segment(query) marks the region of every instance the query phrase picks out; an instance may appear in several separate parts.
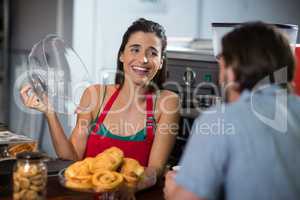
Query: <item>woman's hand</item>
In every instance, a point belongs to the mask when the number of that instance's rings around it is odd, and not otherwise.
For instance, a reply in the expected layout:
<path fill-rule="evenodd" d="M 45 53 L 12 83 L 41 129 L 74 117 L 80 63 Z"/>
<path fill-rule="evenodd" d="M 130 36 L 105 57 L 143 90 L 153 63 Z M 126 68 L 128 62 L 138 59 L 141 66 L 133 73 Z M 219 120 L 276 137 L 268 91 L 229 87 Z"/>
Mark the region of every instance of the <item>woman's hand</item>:
<path fill-rule="evenodd" d="M 48 98 L 45 94 L 41 100 L 33 91 L 33 89 L 31 85 L 27 84 L 28 85 L 23 86 L 20 91 L 21 98 L 25 106 L 29 108 L 35 109 L 41 112 L 46 114 L 47 113 L 53 112 L 53 108 L 52 107 L 48 101 Z M 31 91 L 31 95 L 30 93 Z"/>
<path fill-rule="evenodd" d="M 151 167 L 149 167 L 145 168 L 145 170 L 144 177 L 138 182 L 137 187 L 137 191 L 138 191 L 151 187 L 155 185 L 157 181 L 157 170 L 155 168 Z"/>
<path fill-rule="evenodd" d="M 129 187 L 125 185 L 123 185 L 118 191 L 117 193 L 116 191 L 115 199 L 120 200 L 136 200 L 135 195 L 137 189 L 133 187 Z"/>

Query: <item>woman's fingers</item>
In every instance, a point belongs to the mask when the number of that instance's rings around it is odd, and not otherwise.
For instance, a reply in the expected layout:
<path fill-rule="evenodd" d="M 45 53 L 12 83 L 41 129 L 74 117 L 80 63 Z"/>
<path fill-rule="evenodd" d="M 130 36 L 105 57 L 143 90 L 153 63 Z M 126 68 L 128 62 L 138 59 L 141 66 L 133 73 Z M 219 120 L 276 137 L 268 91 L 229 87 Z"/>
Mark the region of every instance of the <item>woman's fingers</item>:
<path fill-rule="evenodd" d="M 49 104 L 47 95 L 45 94 L 41 97 L 42 99 L 39 98 L 35 92 L 33 92 L 33 89 L 31 85 L 29 84 L 27 84 L 23 86 L 20 91 L 20 95 L 23 102 L 26 107 L 35 109 L 42 112 L 53 112 L 53 109 L 51 105 Z"/>
<path fill-rule="evenodd" d="M 27 84 L 25 85 L 24 85 L 20 91 L 21 98 L 23 102 L 25 105 L 25 106 L 33 108 L 38 105 L 38 104 L 40 101 L 39 99 L 33 91 L 31 94 L 29 94 L 32 89 L 31 85 Z"/>
<path fill-rule="evenodd" d="M 31 95 L 28 99 L 27 104 L 28 107 L 34 108 L 38 106 L 37 97 L 35 95 Z"/>
<path fill-rule="evenodd" d="M 29 90 L 33 89 L 32 88 L 31 85 L 27 84 L 26 85 L 22 87 L 20 91 L 21 98 L 25 104 L 25 102 L 26 102 L 29 96 L 28 95 Z"/>

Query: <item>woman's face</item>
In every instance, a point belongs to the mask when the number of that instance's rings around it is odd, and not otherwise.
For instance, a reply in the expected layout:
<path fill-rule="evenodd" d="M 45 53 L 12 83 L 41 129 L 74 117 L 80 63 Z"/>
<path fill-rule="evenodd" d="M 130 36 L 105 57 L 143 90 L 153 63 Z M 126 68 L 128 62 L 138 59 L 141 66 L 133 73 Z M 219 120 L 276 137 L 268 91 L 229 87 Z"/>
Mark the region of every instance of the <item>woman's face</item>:
<path fill-rule="evenodd" d="M 144 85 L 150 82 L 161 68 L 162 66 L 163 60 L 161 56 L 162 54 L 162 44 L 160 39 L 153 33 L 147 33 L 139 31 L 131 34 L 123 52 L 121 53 L 120 60 L 123 64 L 124 71 L 125 75 L 125 81 L 132 81 L 136 85 Z"/>

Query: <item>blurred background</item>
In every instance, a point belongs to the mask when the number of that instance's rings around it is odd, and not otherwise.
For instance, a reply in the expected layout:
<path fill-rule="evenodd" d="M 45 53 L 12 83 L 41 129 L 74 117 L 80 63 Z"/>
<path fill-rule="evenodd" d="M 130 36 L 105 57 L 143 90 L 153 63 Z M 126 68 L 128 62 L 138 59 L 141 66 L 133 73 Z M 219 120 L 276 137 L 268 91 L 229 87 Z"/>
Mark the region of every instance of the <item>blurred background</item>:
<path fill-rule="evenodd" d="M 28 55 L 33 45 L 48 34 L 55 33 L 62 37 L 80 56 L 87 67 L 92 80 L 96 83 L 104 69 L 115 71 L 118 50 L 124 32 L 133 21 L 141 17 L 147 18 L 158 22 L 166 28 L 170 50 L 174 46 L 185 45 L 198 39 L 208 41 L 212 38 L 211 22 L 242 22 L 252 20 L 263 20 L 270 23 L 284 23 L 300 25 L 300 0 L 184 0 L 104 0 L 0 0 L 0 55 L 0 122 L 5 123 L 13 132 L 26 135 L 38 140 L 40 148 L 50 155 L 55 156 L 46 124 L 41 114 L 28 110 L 21 106 L 17 90 L 24 81 L 20 76 L 26 69 Z M 74 117 L 62 115 L 60 117 L 66 132 L 70 135 L 74 122 Z M 110 76 L 108 82 L 112 84 L 114 77 Z"/>

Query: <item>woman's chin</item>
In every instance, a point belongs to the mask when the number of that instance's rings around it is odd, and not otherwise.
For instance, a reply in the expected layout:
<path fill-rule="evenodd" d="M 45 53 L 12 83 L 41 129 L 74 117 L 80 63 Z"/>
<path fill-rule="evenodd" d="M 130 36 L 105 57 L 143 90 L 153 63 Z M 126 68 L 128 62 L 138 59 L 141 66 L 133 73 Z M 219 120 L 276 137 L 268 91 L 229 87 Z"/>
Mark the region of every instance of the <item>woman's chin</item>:
<path fill-rule="evenodd" d="M 149 81 L 147 77 L 142 77 L 144 78 L 137 78 L 133 80 L 133 83 L 135 86 L 142 87 L 146 86 Z"/>

